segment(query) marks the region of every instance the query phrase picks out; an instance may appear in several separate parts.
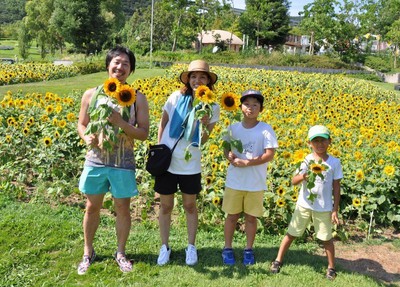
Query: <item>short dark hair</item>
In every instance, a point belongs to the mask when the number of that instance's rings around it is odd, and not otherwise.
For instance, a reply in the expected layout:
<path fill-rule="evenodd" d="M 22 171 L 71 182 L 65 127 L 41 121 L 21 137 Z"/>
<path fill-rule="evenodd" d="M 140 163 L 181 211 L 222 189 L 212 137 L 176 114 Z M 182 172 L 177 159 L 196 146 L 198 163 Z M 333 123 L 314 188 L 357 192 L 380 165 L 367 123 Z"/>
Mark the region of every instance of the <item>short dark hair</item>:
<path fill-rule="evenodd" d="M 122 54 L 126 54 L 128 56 L 130 63 L 131 68 L 130 73 L 134 72 L 135 70 L 135 66 L 136 60 L 133 52 L 128 48 L 121 46 L 116 46 L 108 51 L 105 62 L 106 64 L 106 69 L 108 69 L 109 65 L 113 58 L 114 58 Z"/>

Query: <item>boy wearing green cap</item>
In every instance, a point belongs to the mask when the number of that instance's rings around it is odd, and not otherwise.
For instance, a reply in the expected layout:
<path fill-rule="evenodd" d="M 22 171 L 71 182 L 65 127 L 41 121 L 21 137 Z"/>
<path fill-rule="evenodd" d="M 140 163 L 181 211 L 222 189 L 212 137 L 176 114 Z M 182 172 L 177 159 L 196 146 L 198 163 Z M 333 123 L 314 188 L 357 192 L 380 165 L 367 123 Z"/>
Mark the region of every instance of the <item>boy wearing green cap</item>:
<path fill-rule="evenodd" d="M 343 176 L 340 160 L 326 153 L 331 142 L 331 138 L 329 130 L 325 126 L 317 125 L 310 128 L 308 135 L 308 143 L 312 150 L 311 154 L 307 155 L 292 180 L 293 185 L 301 184 L 300 192 L 294 213 L 290 222 L 287 233 L 282 241 L 275 261 L 273 261 L 270 269 L 272 273 L 279 273 L 286 252 L 295 238 L 301 236 L 311 221 L 315 229 L 316 237 L 322 241 L 325 249 L 328 261 L 328 266 L 326 277 L 331 280 L 335 279 L 336 275 L 335 266 L 335 253 L 332 235 L 332 230 L 333 224 L 339 224 L 338 213 L 340 198 L 340 181 Z"/>

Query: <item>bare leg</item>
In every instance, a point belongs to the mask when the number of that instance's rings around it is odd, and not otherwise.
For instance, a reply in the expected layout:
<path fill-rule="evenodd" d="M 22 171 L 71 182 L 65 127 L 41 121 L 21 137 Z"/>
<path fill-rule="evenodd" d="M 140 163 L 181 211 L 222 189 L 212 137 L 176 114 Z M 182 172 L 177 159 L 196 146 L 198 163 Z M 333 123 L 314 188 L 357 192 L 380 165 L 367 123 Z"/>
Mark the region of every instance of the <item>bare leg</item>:
<path fill-rule="evenodd" d="M 281 243 L 276 259 L 276 261 L 278 261 L 282 263 L 283 261 L 284 256 L 287 251 L 295 238 L 295 237 L 292 236 L 288 234 L 286 234 Z"/>
<path fill-rule="evenodd" d="M 170 233 L 171 215 L 173 209 L 174 199 L 174 195 L 172 194 L 170 195 L 160 195 L 160 202 L 159 221 L 160 235 L 161 237 L 162 245 L 165 244 L 168 248 L 169 235 Z"/>
<path fill-rule="evenodd" d="M 257 218 L 248 214 L 245 214 L 245 229 L 247 240 L 247 244 L 246 249 L 252 249 L 253 247 L 254 242 L 256 234 L 257 228 Z"/>
<path fill-rule="evenodd" d="M 333 240 L 332 239 L 328 241 L 323 241 L 323 243 L 327 257 L 328 261 L 328 268 L 332 268 L 335 269 L 335 252 Z"/>
<path fill-rule="evenodd" d="M 239 218 L 240 217 L 240 213 L 236 214 L 228 214 L 226 219 L 225 222 L 224 228 L 225 246 L 223 247 L 228 248 L 232 248 L 233 239 L 234 233 L 236 229 L 236 225 Z"/>
<path fill-rule="evenodd" d="M 187 226 L 188 238 L 188 243 L 194 245 L 195 245 L 196 236 L 198 225 L 198 213 L 197 209 L 196 200 L 197 195 L 187 194 L 182 193 L 183 201 L 183 205 L 186 215 Z"/>
<path fill-rule="evenodd" d="M 101 209 L 104 197 L 104 194 L 97 195 L 87 195 L 86 209 L 83 221 L 84 241 L 84 255 L 91 256 L 93 249 L 93 243 L 94 237 L 99 225 L 100 219 L 100 209 Z"/>
<path fill-rule="evenodd" d="M 128 239 L 131 227 L 130 198 L 114 198 L 114 202 L 116 211 L 116 231 L 118 246 L 118 252 L 125 254 L 126 243 Z"/>

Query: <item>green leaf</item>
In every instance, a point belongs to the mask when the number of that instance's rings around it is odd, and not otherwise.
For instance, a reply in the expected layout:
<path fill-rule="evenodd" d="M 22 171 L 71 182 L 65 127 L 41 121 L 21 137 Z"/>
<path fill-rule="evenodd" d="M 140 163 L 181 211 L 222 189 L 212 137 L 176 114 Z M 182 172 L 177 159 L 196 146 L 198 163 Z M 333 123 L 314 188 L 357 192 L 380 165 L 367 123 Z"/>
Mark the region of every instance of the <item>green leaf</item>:
<path fill-rule="evenodd" d="M 383 195 L 381 195 L 378 199 L 378 203 L 379 205 L 383 204 L 386 200 L 386 197 Z"/>

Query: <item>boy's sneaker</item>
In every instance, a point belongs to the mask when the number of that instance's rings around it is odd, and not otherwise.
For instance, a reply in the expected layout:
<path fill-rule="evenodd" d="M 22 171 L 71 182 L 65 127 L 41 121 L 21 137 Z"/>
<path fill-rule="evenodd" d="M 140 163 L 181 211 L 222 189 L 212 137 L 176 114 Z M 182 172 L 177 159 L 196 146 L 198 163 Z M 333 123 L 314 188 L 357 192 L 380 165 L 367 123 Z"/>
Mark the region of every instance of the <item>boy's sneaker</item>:
<path fill-rule="evenodd" d="M 94 249 L 93 248 L 91 256 L 85 255 L 84 255 L 82 260 L 79 264 L 77 270 L 78 274 L 81 275 L 85 274 L 90 266 L 93 262 L 96 256 Z"/>
<path fill-rule="evenodd" d="M 222 252 L 222 254 L 223 264 L 228 265 L 233 265 L 235 264 L 235 260 L 234 253 L 232 248 L 224 248 Z"/>
<path fill-rule="evenodd" d="M 169 261 L 170 256 L 171 252 L 171 249 L 169 248 L 164 244 L 163 244 L 160 250 L 160 252 L 158 257 L 157 264 L 161 266 L 167 264 Z"/>
<path fill-rule="evenodd" d="M 189 244 L 185 251 L 186 251 L 186 264 L 189 265 L 195 265 L 198 261 L 197 251 L 195 246 L 191 244 Z"/>
<path fill-rule="evenodd" d="M 255 264 L 255 260 L 254 253 L 252 249 L 245 249 L 243 255 L 243 264 L 246 265 L 251 265 Z"/>
<path fill-rule="evenodd" d="M 282 265 L 282 263 L 276 260 L 274 261 L 273 261 L 271 265 L 270 270 L 272 273 L 276 274 L 280 272 L 280 269 Z"/>
<path fill-rule="evenodd" d="M 337 274 L 335 270 L 336 269 L 330 268 L 328 268 L 326 276 L 326 278 L 330 280 L 334 280 L 336 278 Z"/>

